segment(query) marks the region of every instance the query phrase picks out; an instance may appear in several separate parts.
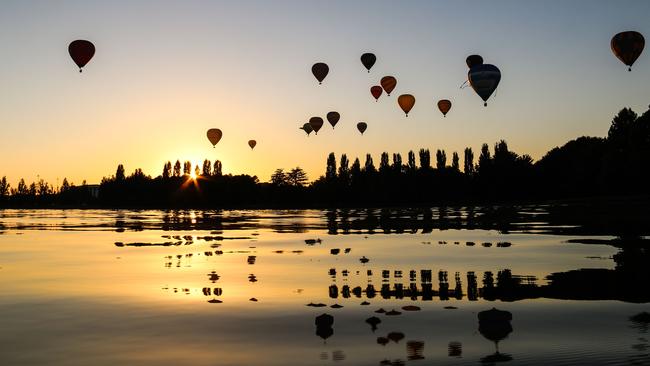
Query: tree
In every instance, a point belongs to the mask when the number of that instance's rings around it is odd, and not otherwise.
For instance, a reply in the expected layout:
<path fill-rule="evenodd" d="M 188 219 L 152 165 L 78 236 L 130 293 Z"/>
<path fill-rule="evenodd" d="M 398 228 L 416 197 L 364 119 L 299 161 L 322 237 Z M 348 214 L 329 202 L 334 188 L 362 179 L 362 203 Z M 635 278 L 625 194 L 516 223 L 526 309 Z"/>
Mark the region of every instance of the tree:
<path fill-rule="evenodd" d="M 29 193 L 29 189 L 24 179 L 22 178 L 21 178 L 18 184 L 17 189 L 17 193 L 21 195 L 28 195 Z"/>
<path fill-rule="evenodd" d="M 200 176 L 201 172 L 201 168 L 200 170 L 198 163 L 196 166 L 195 164 L 194 175 L 196 177 Z"/>
<path fill-rule="evenodd" d="M 220 160 L 216 160 L 214 163 L 213 170 L 213 172 L 212 172 L 214 176 L 221 177 L 222 175 L 222 164 Z"/>
<path fill-rule="evenodd" d="M 481 148 L 481 153 L 478 160 L 478 173 L 481 174 L 485 174 L 488 172 L 491 165 L 491 157 L 488 144 L 484 143 Z"/>
<path fill-rule="evenodd" d="M 174 177 L 180 177 L 181 173 L 181 164 L 179 160 L 177 160 L 174 165 L 173 174 Z"/>
<path fill-rule="evenodd" d="M 51 193 L 51 188 L 49 184 L 42 179 L 40 179 L 37 184 L 36 186 L 37 194 L 41 196 L 43 196 L 47 195 Z"/>
<path fill-rule="evenodd" d="M 393 153 L 393 164 L 392 166 L 393 170 L 397 173 L 401 173 L 402 171 L 402 159 L 401 154 L 397 153 Z"/>
<path fill-rule="evenodd" d="M 203 163 L 202 174 L 204 176 L 210 176 L 212 173 L 212 166 L 211 162 L 207 159 L 205 159 Z"/>
<path fill-rule="evenodd" d="M 353 184 L 358 180 L 361 174 L 360 160 L 356 157 L 350 169 L 350 179 Z"/>
<path fill-rule="evenodd" d="M 438 149 L 436 153 L 436 165 L 437 169 L 441 170 L 445 168 L 446 166 L 446 154 L 444 150 L 442 150 Z"/>
<path fill-rule="evenodd" d="M 336 170 L 336 159 L 334 154 L 333 152 L 328 155 L 327 161 L 326 172 L 325 176 L 326 180 L 332 180 L 336 179 L 337 175 Z"/>
<path fill-rule="evenodd" d="M 415 171 L 417 168 L 416 163 L 416 159 L 415 154 L 412 150 L 408 152 L 408 170 L 411 171 Z"/>
<path fill-rule="evenodd" d="M 389 156 L 387 152 L 384 152 L 381 154 L 379 171 L 383 173 L 389 171 L 390 167 L 389 162 Z"/>
<path fill-rule="evenodd" d="M 428 149 L 423 149 L 423 148 L 419 150 L 420 168 L 424 170 L 427 170 L 431 168 L 431 166 L 430 153 Z"/>
<path fill-rule="evenodd" d="M 452 169 L 455 171 L 459 171 L 459 156 L 457 152 L 453 152 L 452 157 Z"/>
<path fill-rule="evenodd" d="M 164 164 L 164 166 L 162 176 L 165 180 L 166 179 L 170 178 L 172 171 L 172 167 L 171 162 L 168 161 L 168 162 Z"/>
<path fill-rule="evenodd" d="M 276 186 L 283 186 L 287 185 L 287 177 L 283 169 L 279 168 L 275 170 L 275 171 L 271 176 L 271 183 Z"/>
<path fill-rule="evenodd" d="M 618 147 L 623 144 L 625 144 L 627 140 L 633 125 L 637 118 L 637 114 L 629 108 L 624 108 L 615 116 L 610 127 L 608 131 L 608 140 L 613 143 Z"/>
<path fill-rule="evenodd" d="M 125 170 L 123 165 L 121 164 L 119 164 L 117 168 L 115 176 L 115 180 L 119 182 L 124 180 L 125 178 Z"/>
<path fill-rule="evenodd" d="M 375 168 L 371 154 L 367 154 L 364 166 L 364 171 L 369 173 L 373 173 L 376 172 L 376 168 Z"/>
<path fill-rule="evenodd" d="M 286 179 L 288 183 L 289 184 L 293 186 L 300 187 L 304 186 L 307 182 L 308 178 L 307 179 L 307 175 L 301 167 L 296 167 L 286 174 Z"/>
<path fill-rule="evenodd" d="M 339 179 L 346 184 L 349 180 L 349 161 L 346 154 L 342 154 L 341 157 L 339 169 L 338 174 Z"/>
<path fill-rule="evenodd" d="M 70 185 L 67 179 L 67 178 L 64 177 L 60 190 L 61 192 L 65 192 L 69 190 L 70 189 Z"/>
<path fill-rule="evenodd" d="M 4 197 L 9 195 L 10 189 L 10 185 L 7 181 L 6 176 L 3 176 L 1 180 L 0 178 L 0 197 Z"/>
<path fill-rule="evenodd" d="M 183 175 L 190 175 L 192 170 L 192 163 L 189 161 L 185 161 L 183 165 Z"/>
<path fill-rule="evenodd" d="M 36 196 L 37 192 L 37 187 L 36 183 L 32 182 L 29 187 L 28 194 L 31 196 Z"/>
<path fill-rule="evenodd" d="M 467 147 L 464 151 L 464 173 L 468 175 L 472 175 L 474 172 L 474 156 L 473 152 L 471 148 Z"/>

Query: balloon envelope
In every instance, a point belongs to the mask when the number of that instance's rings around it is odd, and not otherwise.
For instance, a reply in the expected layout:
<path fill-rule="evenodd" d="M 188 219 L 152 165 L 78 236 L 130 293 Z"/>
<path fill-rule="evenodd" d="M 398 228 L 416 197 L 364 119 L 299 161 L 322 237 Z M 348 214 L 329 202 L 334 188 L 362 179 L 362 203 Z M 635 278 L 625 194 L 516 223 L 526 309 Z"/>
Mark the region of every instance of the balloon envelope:
<path fill-rule="evenodd" d="M 317 134 L 323 125 L 324 122 L 322 118 L 320 117 L 312 117 L 311 119 L 310 117 L 309 123 L 314 132 Z"/>
<path fill-rule="evenodd" d="M 389 97 L 390 93 L 395 89 L 397 82 L 397 80 L 392 76 L 386 76 L 381 79 L 380 83 L 382 87 L 386 92 Z"/>
<path fill-rule="evenodd" d="M 338 112 L 334 111 L 327 113 L 326 117 L 329 123 L 331 124 L 332 128 L 334 128 L 340 119 L 340 115 Z"/>
<path fill-rule="evenodd" d="M 468 73 L 468 77 L 470 84 L 477 94 L 483 99 L 485 107 L 487 105 L 487 101 L 499 84 L 501 77 L 500 71 L 496 66 L 489 64 L 481 64 L 483 65 L 478 65 L 471 68 Z"/>
<path fill-rule="evenodd" d="M 368 71 L 368 73 L 374 64 L 375 64 L 376 60 L 376 56 L 372 53 L 363 53 L 361 57 L 361 61 L 364 66 Z"/>
<path fill-rule="evenodd" d="M 95 53 L 95 47 L 90 41 L 84 40 L 75 40 L 69 44 L 68 50 L 71 57 L 76 64 L 79 68 L 81 73 L 83 67 L 91 60 Z"/>
<path fill-rule="evenodd" d="M 628 66 L 628 70 L 631 71 L 631 67 L 641 54 L 644 48 L 645 42 L 644 38 L 642 34 L 634 31 L 627 31 L 616 34 L 611 41 L 611 48 L 616 57 L 626 65 Z"/>
<path fill-rule="evenodd" d="M 222 132 L 220 129 L 214 128 L 213 129 L 209 129 L 207 132 L 207 136 L 210 142 L 212 143 L 213 147 L 219 142 L 222 137 Z"/>
<path fill-rule="evenodd" d="M 437 105 L 439 109 L 443 114 L 443 116 L 447 117 L 446 116 L 446 115 L 449 111 L 452 105 L 451 101 L 447 100 L 448 99 L 445 99 L 438 101 Z"/>
<path fill-rule="evenodd" d="M 466 62 L 467 66 L 471 69 L 474 66 L 483 64 L 483 58 L 479 55 L 471 55 L 466 58 Z"/>
<path fill-rule="evenodd" d="M 408 116 L 408 114 L 413 107 L 415 103 L 415 98 L 413 95 L 409 94 L 403 94 L 398 97 L 398 103 L 402 110 L 405 112 L 406 116 Z"/>
<path fill-rule="evenodd" d="M 256 140 L 250 140 L 249 139 L 248 144 L 251 149 L 255 149 L 254 148 L 256 145 Z"/>
<path fill-rule="evenodd" d="M 358 124 L 357 122 L 357 128 L 362 135 L 366 131 L 367 127 L 367 123 L 363 122 L 359 122 Z"/>
<path fill-rule="evenodd" d="M 310 123 L 306 123 L 299 129 L 302 129 L 307 133 L 308 137 L 313 130 L 313 129 Z"/>
<path fill-rule="evenodd" d="M 372 95 L 376 100 L 376 102 L 381 95 L 383 91 L 382 87 L 380 86 L 372 86 L 370 89 L 370 91 Z"/>
<path fill-rule="evenodd" d="M 328 65 L 324 63 L 315 63 L 312 67 L 312 73 L 317 80 L 318 80 L 319 84 L 321 84 L 325 77 L 328 75 L 329 69 Z"/>

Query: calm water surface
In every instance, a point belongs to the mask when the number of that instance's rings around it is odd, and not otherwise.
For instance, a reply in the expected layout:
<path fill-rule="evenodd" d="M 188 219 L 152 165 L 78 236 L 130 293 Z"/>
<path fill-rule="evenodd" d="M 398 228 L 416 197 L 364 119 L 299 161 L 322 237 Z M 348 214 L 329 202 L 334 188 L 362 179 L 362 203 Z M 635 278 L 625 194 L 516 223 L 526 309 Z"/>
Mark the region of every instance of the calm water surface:
<path fill-rule="evenodd" d="M 570 235 L 570 225 L 547 224 L 543 207 L 519 211 L 518 219 L 492 225 L 481 218 L 484 213 L 472 210 L 204 211 L 52 210 L 0 210 L 0 365 L 350 365 L 585 364 L 650 364 L 649 320 L 633 315 L 650 311 L 645 251 L 628 248 L 613 236 Z M 478 313 L 494 308 L 512 313 L 511 329 L 499 335 L 479 327 Z M 333 324 L 317 327 L 314 320 L 323 313 L 333 316 Z M 380 321 L 374 328 L 365 320 L 373 317 Z"/>

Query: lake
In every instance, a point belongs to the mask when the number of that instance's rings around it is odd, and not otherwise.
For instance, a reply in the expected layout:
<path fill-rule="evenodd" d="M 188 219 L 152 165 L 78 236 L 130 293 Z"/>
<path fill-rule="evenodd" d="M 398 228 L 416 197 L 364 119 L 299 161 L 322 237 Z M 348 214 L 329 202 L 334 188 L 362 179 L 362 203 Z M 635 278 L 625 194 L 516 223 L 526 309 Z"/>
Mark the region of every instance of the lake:
<path fill-rule="evenodd" d="M 650 364 L 650 306 L 648 252 L 644 235 L 622 236 L 602 225 L 586 226 L 552 216 L 552 210 L 544 206 L 521 206 L 513 208 L 467 208 L 323 210 L 0 210 L 0 365 L 406 365 L 549 364 L 557 365 Z M 512 318 L 478 322 L 480 313 L 494 308 L 509 312 Z"/>

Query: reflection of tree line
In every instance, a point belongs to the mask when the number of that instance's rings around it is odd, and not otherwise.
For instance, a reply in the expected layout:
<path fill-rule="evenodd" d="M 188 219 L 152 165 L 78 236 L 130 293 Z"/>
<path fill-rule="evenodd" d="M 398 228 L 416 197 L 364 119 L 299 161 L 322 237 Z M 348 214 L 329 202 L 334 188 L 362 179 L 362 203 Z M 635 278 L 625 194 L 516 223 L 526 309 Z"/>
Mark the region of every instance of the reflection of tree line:
<path fill-rule="evenodd" d="M 453 287 L 451 285 L 446 271 L 438 271 L 437 276 L 437 284 L 435 288 L 432 279 L 434 271 L 421 269 L 418 286 L 415 270 L 409 271 L 409 283 L 388 283 L 387 271 L 382 271 L 383 283 L 378 287 L 369 282 L 364 289 L 360 286 L 352 287 L 347 284 L 340 286 L 333 284 L 328 288 L 329 298 L 361 298 L 406 299 L 428 301 L 438 298 L 443 301 L 453 299 L 462 300 L 465 296 L 471 302 L 479 299 L 509 301 L 537 298 L 582 299 L 602 300 L 611 299 L 634 302 L 650 302 L 650 294 L 646 289 L 650 283 L 650 270 L 647 265 L 648 255 L 640 258 L 638 253 L 625 254 L 622 252 L 616 255 L 617 266 L 614 270 L 602 269 L 582 269 L 550 274 L 547 278 L 549 284 L 537 285 L 534 276 L 515 276 L 507 269 L 499 271 L 495 274 L 490 271 L 483 272 L 481 280 L 482 286 L 479 287 L 479 280 L 474 272 L 466 272 L 466 285 L 464 290 L 460 273 L 455 272 Z M 401 271 L 395 271 L 394 281 L 401 281 Z"/>

